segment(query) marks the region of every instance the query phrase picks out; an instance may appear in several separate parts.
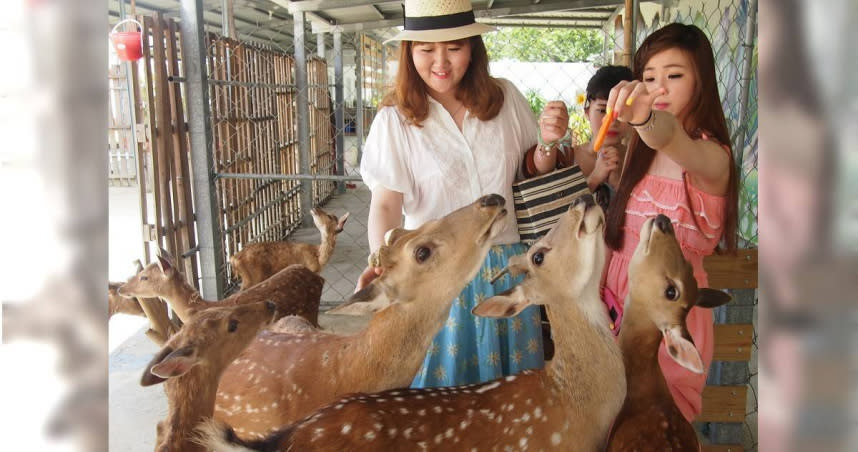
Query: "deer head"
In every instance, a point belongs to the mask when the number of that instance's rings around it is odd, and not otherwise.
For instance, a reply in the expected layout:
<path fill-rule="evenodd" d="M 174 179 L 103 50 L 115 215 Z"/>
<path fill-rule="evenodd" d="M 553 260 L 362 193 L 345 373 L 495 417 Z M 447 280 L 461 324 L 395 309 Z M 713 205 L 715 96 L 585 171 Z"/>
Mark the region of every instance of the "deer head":
<path fill-rule="evenodd" d="M 497 279 L 508 273 L 513 276 L 525 274 L 524 281 L 506 292 L 489 299 L 474 308 L 472 313 L 486 317 L 512 317 L 533 304 L 550 305 L 567 300 L 580 300 L 580 294 L 588 290 L 597 294 L 599 277 L 595 272 L 600 272 L 604 264 L 605 253 L 602 235 L 605 223 L 603 211 L 596 205 L 592 196 L 585 195 L 576 199 L 554 227 L 542 238 L 529 248 L 528 253 L 511 258 L 507 267 L 493 279 Z"/>
<path fill-rule="evenodd" d="M 314 207 L 310 212 L 315 225 L 323 237 L 331 237 L 343 231 L 343 228 L 349 216 L 349 212 L 347 212 L 340 218 L 334 215 L 327 213 L 318 207 Z"/>
<path fill-rule="evenodd" d="M 343 314 L 364 314 L 377 311 L 395 303 L 405 307 L 429 292 L 436 296 L 440 290 L 451 292 L 448 298 L 452 300 L 465 284 L 475 276 L 492 243 L 492 238 L 504 229 L 504 222 L 500 221 L 507 213 L 504 197 L 496 194 L 481 197 L 473 203 L 457 210 L 440 219 L 427 222 L 415 230 L 396 228 L 387 232 L 384 245 L 373 255 L 384 272 L 363 289 L 352 296 L 347 303 L 329 312 Z"/>
<path fill-rule="evenodd" d="M 270 323 L 276 317 L 276 305 L 270 301 L 223 307 L 214 307 L 201 311 L 175 335 L 163 347 L 147 366 L 141 379 L 141 386 L 148 386 L 160 383 L 169 378 L 177 377 L 186 374 L 197 365 L 206 365 L 222 371 L 250 342 L 256 335 L 261 327 Z"/>
<path fill-rule="evenodd" d="M 669 218 L 662 215 L 647 220 L 641 228 L 640 239 L 629 266 L 629 295 L 625 303 L 638 306 L 663 334 L 668 353 L 677 363 L 694 372 L 702 374 L 704 370 L 702 360 L 687 329 L 685 320 L 690 309 L 695 306 L 711 308 L 722 305 L 730 301 L 731 297 L 722 291 L 697 287 L 692 267 L 685 259 Z"/>
<path fill-rule="evenodd" d="M 182 278 L 175 266 L 173 257 L 166 250 L 160 249 L 155 262 L 151 263 L 127 280 L 127 282 L 118 288 L 118 293 L 123 296 L 128 297 L 143 297 L 150 298 L 162 296 L 174 284 L 169 282 L 174 278 Z"/>

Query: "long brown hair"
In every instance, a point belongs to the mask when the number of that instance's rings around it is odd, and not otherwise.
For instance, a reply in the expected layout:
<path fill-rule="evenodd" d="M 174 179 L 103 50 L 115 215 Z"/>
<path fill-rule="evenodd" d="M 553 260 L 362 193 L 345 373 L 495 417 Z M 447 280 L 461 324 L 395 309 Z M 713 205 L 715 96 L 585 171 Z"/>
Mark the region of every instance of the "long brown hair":
<path fill-rule="evenodd" d="M 668 49 L 678 48 L 687 54 L 692 62 L 696 77 L 695 90 L 686 107 L 682 127 L 692 138 L 699 139 L 704 132 L 720 144 L 731 146 L 727 125 L 718 93 L 714 57 L 710 42 L 703 32 L 696 26 L 673 23 L 660 29 L 648 36 L 637 51 L 634 58 L 634 71 L 636 79 L 642 80 L 644 67 L 653 55 Z M 616 194 L 607 213 L 606 242 L 611 249 L 619 249 L 622 245 L 625 211 L 631 192 L 648 171 L 657 152 L 645 144 L 637 134 L 633 134 L 629 146 L 629 156 Z M 723 246 L 730 252 L 735 251 L 737 244 L 736 232 L 738 219 L 738 177 L 731 149 L 729 167 L 729 182 L 725 212 L 725 222 L 722 236 Z"/>
<path fill-rule="evenodd" d="M 471 60 L 464 76 L 457 88 L 455 95 L 473 115 L 484 121 L 494 118 L 499 112 L 503 104 L 504 96 L 500 83 L 489 75 L 489 62 L 487 52 L 481 36 L 477 35 L 466 39 L 470 42 L 471 52 Z M 392 90 L 386 94 L 382 102 L 382 106 L 396 106 L 409 122 L 419 127 L 428 116 L 429 108 L 427 87 L 415 68 L 411 51 L 414 41 L 401 41 L 398 70 L 395 84 Z M 457 41 L 464 43 L 465 39 Z"/>

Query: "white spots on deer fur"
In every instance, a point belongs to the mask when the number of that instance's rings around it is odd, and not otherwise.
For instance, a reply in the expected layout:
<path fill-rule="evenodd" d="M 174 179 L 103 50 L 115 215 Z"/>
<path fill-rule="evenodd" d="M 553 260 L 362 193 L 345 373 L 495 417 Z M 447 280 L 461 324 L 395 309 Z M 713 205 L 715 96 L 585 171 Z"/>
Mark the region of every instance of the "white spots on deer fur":
<path fill-rule="evenodd" d="M 531 416 L 530 415 L 529 413 L 524 413 L 521 418 L 521 419 L 523 422 L 527 422 L 529 421 Z"/>
<path fill-rule="evenodd" d="M 507 411 L 512 411 L 514 408 L 514 404 L 510 403 L 507 407 Z"/>
<path fill-rule="evenodd" d="M 426 411 L 425 409 L 421 409 L 416 413 L 420 416 L 425 416 Z"/>
<path fill-rule="evenodd" d="M 422 395 L 417 395 L 415 398 L 418 400 L 423 400 L 425 397 Z"/>
<path fill-rule="evenodd" d="M 376 435 L 375 432 L 371 431 L 367 431 L 364 436 L 367 440 L 371 440 L 375 439 Z"/>
<path fill-rule="evenodd" d="M 393 399 L 397 402 L 404 402 L 405 399 L 402 397 L 396 397 Z"/>
<path fill-rule="evenodd" d="M 516 378 L 515 374 L 510 376 L 507 376 L 505 379 L 505 381 L 510 382 L 515 380 Z"/>
<path fill-rule="evenodd" d="M 519 444 L 519 448 L 523 449 L 524 448 L 527 446 L 528 439 L 526 437 L 522 437 L 519 441 L 518 446 Z"/>
<path fill-rule="evenodd" d="M 490 420 L 494 419 L 495 415 L 491 410 L 487 409 L 481 409 L 480 412 L 484 415 Z"/>
<path fill-rule="evenodd" d="M 315 441 L 320 438 L 321 438 L 324 432 L 324 428 L 315 428 L 312 436 L 311 441 Z"/>
<path fill-rule="evenodd" d="M 465 430 L 469 424 L 470 423 L 466 420 L 464 420 L 460 422 L 459 426 L 460 430 Z"/>
<path fill-rule="evenodd" d="M 560 433 L 555 432 L 554 434 L 553 432 L 550 438 L 551 444 L 555 446 L 559 445 L 561 442 L 561 437 Z"/>
<path fill-rule="evenodd" d="M 412 430 L 413 428 L 411 427 L 407 427 L 403 432 L 403 434 L 406 439 L 410 439 Z"/>
<path fill-rule="evenodd" d="M 342 426 L 341 433 L 345 435 L 346 434 L 347 434 L 351 431 L 352 425 L 349 423 L 347 423 Z"/>
<path fill-rule="evenodd" d="M 421 441 L 416 444 L 423 450 L 426 450 L 428 447 L 427 443 L 425 441 Z"/>
<path fill-rule="evenodd" d="M 533 412 L 534 418 L 538 419 L 542 417 L 542 411 L 541 407 L 536 407 Z"/>
<path fill-rule="evenodd" d="M 409 410 L 407 408 L 401 407 L 399 410 L 401 414 L 405 415 L 409 414 Z"/>
<path fill-rule="evenodd" d="M 374 423 L 373 427 L 374 427 L 375 430 L 380 432 L 382 430 L 383 426 L 382 424 L 378 423 Z"/>
<path fill-rule="evenodd" d="M 322 356 L 321 363 L 322 361 L 322 366 L 327 366 L 330 358 L 329 351 L 325 350 Z"/>
<path fill-rule="evenodd" d="M 454 433 L 454 429 L 453 428 L 449 428 L 445 431 L 444 435 L 446 438 L 450 438 L 452 437 Z"/>
<path fill-rule="evenodd" d="M 533 434 L 533 428 L 532 426 L 528 426 L 525 430 L 526 435 L 528 435 L 529 436 Z"/>
<path fill-rule="evenodd" d="M 442 408 L 440 406 L 436 406 L 432 408 L 433 412 L 437 414 L 441 414 L 442 412 Z"/>
<path fill-rule="evenodd" d="M 476 393 L 481 394 L 493 389 L 494 389 L 500 386 L 500 382 L 496 381 L 481 387 L 475 390 Z"/>
<path fill-rule="evenodd" d="M 502 415 L 498 415 L 496 419 L 496 423 L 500 424 L 502 422 L 503 418 L 503 416 Z"/>
<path fill-rule="evenodd" d="M 389 437 L 392 438 L 394 438 L 395 437 L 397 433 L 397 429 L 395 428 L 389 428 L 387 432 Z"/>
<path fill-rule="evenodd" d="M 337 410 L 339 410 L 343 408 L 344 404 L 342 403 L 335 405 L 334 409 Z"/>
<path fill-rule="evenodd" d="M 436 444 L 440 444 L 443 439 L 443 435 L 439 433 L 434 438 L 435 445 Z"/>

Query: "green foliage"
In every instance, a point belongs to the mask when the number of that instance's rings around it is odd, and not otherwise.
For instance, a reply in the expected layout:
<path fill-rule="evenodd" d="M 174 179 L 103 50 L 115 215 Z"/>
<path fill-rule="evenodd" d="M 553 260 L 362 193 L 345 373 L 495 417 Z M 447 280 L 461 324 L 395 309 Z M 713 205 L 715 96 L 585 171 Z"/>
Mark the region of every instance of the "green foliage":
<path fill-rule="evenodd" d="M 603 42 L 603 37 L 599 30 L 587 29 L 515 27 L 499 27 L 498 32 L 488 33 L 482 35 L 491 61 L 506 59 L 518 61 L 537 62 L 574 62 L 589 61 L 602 54 Z"/>
<path fill-rule="evenodd" d="M 546 100 L 540 96 L 538 92 L 534 90 L 529 90 L 524 94 L 527 100 L 530 107 L 537 117 L 542 111 L 546 103 Z"/>

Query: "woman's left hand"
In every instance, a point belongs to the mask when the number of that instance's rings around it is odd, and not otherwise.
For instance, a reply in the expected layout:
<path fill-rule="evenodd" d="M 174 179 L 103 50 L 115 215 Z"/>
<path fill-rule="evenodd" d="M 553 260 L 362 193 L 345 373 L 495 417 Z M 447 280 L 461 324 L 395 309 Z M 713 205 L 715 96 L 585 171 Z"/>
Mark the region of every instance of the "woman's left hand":
<path fill-rule="evenodd" d="M 569 117 L 566 105 L 563 101 L 551 101 L 546 104 L 539 118 L 540 130 L 542 140 L 546 143 L 551 143 L 559 140 L 564 137 L 568 128 L 569 121 Z"/>
<path fill-rule="evenodd" d="M 664 94 L 664 88 L 659 88 L 652 92 L 648 91 L 644 83 L 638 80 L 631 81 L 621 81 L 611 90 L 606 105 L 606 112 L 613 114 L 613 119 L 617 119 L 628 123 L 637 124 L 641 124 L 648 120 L 649 116 L 652 111 L 652 106 L 655 99 Z"/>

